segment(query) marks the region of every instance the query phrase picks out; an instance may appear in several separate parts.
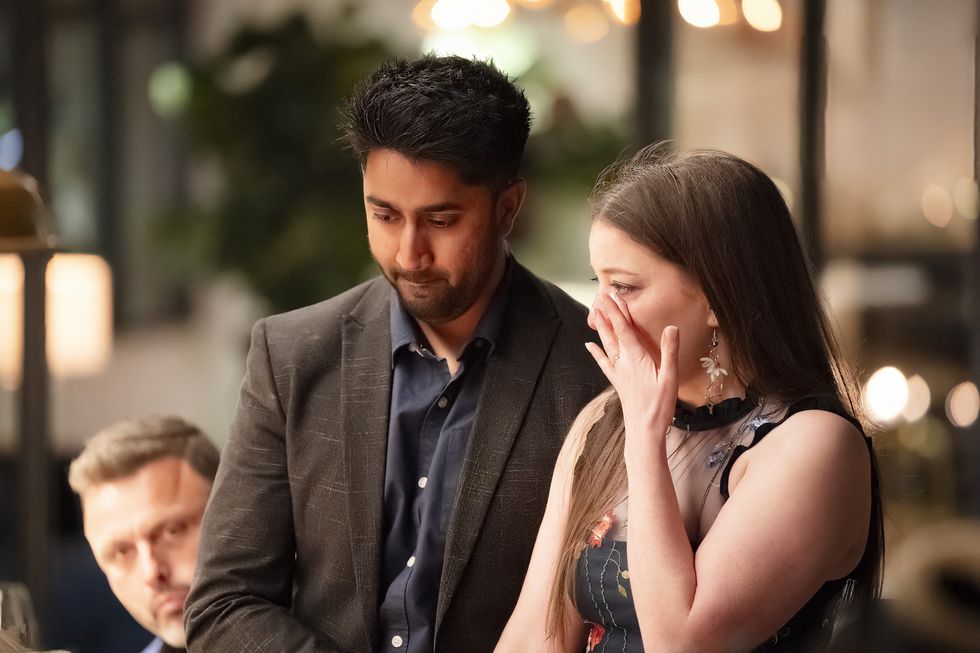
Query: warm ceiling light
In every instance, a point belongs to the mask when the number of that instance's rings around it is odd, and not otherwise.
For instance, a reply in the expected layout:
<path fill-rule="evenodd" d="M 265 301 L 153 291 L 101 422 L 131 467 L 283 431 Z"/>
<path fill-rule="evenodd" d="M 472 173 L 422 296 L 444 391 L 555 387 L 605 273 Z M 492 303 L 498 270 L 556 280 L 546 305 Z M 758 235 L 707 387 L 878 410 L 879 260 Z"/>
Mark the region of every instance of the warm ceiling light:
<path fill-rule="evenodd" d="M 412 11 L 411 18 L 414 24 L 419 28 L 425 31 L 432 31 L 439 28 L 432 19 L 432 13 L 436 0 L 422 0 L 415 5 Z"/>
<path fill-rule="evenodd" d="M 765 32 L 777 31 L 780 27 L 782 22 L 782 11 L 779 3 L 775 0 L 742 0 L 742 11 L 745 18 L 748 23 L 757 30 Z"/>
<path fill-rule="evenodd" d="M 455 31 L 464 29 L 471 24 L 471 17 L 470 8 L 464 0 L 438 0 L 433 6 L 430 14 L 433 21 L 439 29 L 450 31 Z"/>
<path fill-rule="evenodd" d="M 908 383 L 903 373 L 895 367 L 883 367 L 870 376 L 865 388 L 865 398 L 866 408 L 873 418 L 885 422 L 890 422 L 900 415 L 907 403 L 909 392 Z"/>
<path fill-rule="evenodd" d="M 635 24 L 639 19 L 640 15 L 640 0 L 605 0 L 611 13 L 620 24 L 629 25 Z"/>
<path fill-rule="evenodd" d="M 962 428 L 970 427 L 977 420 L 980 413 L 980 394 L 976 385 L 971 382 L 964 382 L 954 387 L 947 396 L 946 405 L 947 417 L 953 425 Z"/>
<path fill-rule="evenodd" d="M 510 12 L 510 6 L 506 0 L 481 0 L 472 3 L 470 16 L 472 24 L 480 27 L 489 28 L 497 26 L 505 20 Z"/>
<path fill-rule="evenodd" d="M 930 389 L 927 383 L 920 375 L 916 374 L 908 378 L 908 400 L 902 412 L 903 418 L 910 423 L 918 420 L 925 416 L 930 407 L 931 401 L 931 394 Z"/>
<path fill-rule="evenodd" d="M 715 0 L 678 0 L 678 8 L 682 18 L 687 22 L 695 27 L 704 28 L 712 27 L 719 24 L 721 16 L 719 7 Z"/>
<path fill-rule="evenodd" d="M 604 13 L 593 5 L 582 4 L 572 8 L 565 15 L 565 23 L 566 29 L 573 40 L 582 44 L 598 41 L 608 33 L 609 25 Z"/>
<path fill-rule="evenodd" d="M 953 216 L 954 207 L 952 199 L 946 189 L 934 183 L 927 186 L 921 198 L 921 209 L 927 220 L 935 226 L 941 228 L 945 228 L 950 222 Z"/>
<path fill-rule="evenodd" d="M 738 16 L 738 12 L 735 0 L 716 0 L 719 10 L 719 25 L 730 25 L 736 23 Z"/>

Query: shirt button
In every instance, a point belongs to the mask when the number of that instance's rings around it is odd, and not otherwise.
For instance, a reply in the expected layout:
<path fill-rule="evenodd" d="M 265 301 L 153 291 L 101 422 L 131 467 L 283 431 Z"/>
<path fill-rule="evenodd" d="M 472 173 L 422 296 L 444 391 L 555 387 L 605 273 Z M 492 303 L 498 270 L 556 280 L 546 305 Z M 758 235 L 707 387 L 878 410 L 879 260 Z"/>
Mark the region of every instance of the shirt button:
<path fill-rule="evenodd" d="M 407 567 L 413 567 L 416 561 L 416 557 L 415 556 L 411 556 L 406 563 Z"/>
<path fill-rule="evenodd" d="M 446 397 L 442 397 L 437 401 L 437 406 L 440 408 L 445 408 L 448 404 L 448 400 Z"/>
<path fill-rule="evenodd" d="M 426 487 L 427 483 L 427 477 L 420 477 L 417 483 L 419 488 L 425 489 L 424 488 Z"/>
<path fill-rule="evenodd" d="M 395 635 L 391 640 L 391 644 L 396 648 L 400 648 L 403 644 L 403 639 L 401 636 Z"/>

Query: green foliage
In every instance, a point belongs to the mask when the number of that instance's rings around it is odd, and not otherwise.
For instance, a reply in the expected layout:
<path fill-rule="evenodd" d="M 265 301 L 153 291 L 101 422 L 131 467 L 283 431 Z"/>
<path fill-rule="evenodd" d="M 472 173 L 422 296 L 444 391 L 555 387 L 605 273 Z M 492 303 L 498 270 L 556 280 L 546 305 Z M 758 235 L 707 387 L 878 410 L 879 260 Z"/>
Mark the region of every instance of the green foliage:
<path fill-rule="evenodd" d="M 239 272 L 279 312 L 319 301 L 343 291 L 362 280 L 373 268 L 367 245 L 360 172 L 355 158 L 339 144 L 340 105 L 355 85 L 383 61 L 396 55 L 383 43 L 362 38 L 350 12 L 332 22 L 331 37 L 314 36 L 306 19 L 298 15 L 269 30 L 246 28 L 233 37 L 219 56 L 190 65 L 191 95 L 181 119 L 195 159 L 217 166 L 221 182 L 217 197 L 160 222 L 159 236 L 170 250 L 168 258 L 176 275 L 185 281 L 206 268 Z M 529 141 L 525 168 L 532 190 L 514 237 L 526 263 L 553 278 L 584 277 L 587 264 L 584 242 L 588 212 L 585 199 L 598 173 L 619 155 L 625 143 L 618 125 L 598 125 L 580 117 L 569 99 L 558 93 L 548 127 Z M 550 75 L 540 66 L 540 85 L 548 89 Z M 196 166 L 195 173 L 207 176 L 208 166 Z"/>
<path fill-rule="evenodd" d="M 356 83 L 393 54 L 379 41 L 351 40 L 346 36 L 357 32 L 348 14 L 336 22 L 335 36 L 324 42 L 317 41 L 304 17 L 296 16 L 267 32 L 248 27 L 233 37 L 223 54 L 191 66 L 192 94 L 182 120 L 195 156 L 216 161 L 224 183 L 216 202 L 206 208 L 198 207 L 165 222 L 163 235 L 178 251 L 174 263 L 186 273 L 205 263 L 222 270 L 239 271 L 277 312 L 309 304 L 337 294 L 363 279 L 372 262 L 366 244 L 360 173 L 356 160 L 339 142 L 340 105 Z"/>

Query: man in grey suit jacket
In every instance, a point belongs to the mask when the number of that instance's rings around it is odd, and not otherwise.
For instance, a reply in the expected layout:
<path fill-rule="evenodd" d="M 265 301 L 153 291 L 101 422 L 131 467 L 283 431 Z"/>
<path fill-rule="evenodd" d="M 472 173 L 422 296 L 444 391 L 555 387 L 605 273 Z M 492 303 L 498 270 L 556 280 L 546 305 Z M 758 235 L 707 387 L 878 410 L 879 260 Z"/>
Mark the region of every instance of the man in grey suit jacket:
<path fill-rule="evenodd" d="M 189 650 L 209 653 L 267 651 L 490 652 L 515 604 L 544 509 L 555 459 L 566 431 L 580 408 L 606 385 L 583 343 L 594 338 L 586 325 L 586 310 L 554 286 L 535 277 L 510 257 L 505 241 L 524 198 L 527 184 L 518 175 L 531 117 L 524 94 L 491 65 L 455 57 L 428 57 L 386 64 L 358 87 L 346 107 L 347 139 L 362 164 L 369 245 L 383 275 L 319 304 L 259 321 L 254 328 L 242 393 L 204 521 L 197 573 L 186 609 Z"/>

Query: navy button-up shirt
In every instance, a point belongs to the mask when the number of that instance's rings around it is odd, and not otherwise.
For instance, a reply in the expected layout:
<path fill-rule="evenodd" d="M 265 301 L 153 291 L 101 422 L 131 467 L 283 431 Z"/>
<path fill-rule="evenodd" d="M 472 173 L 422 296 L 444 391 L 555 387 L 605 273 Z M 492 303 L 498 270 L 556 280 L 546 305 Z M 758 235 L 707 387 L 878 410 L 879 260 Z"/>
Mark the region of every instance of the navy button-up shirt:
<path fill-rule="evenodd" d="M 379 610 L 380 650 L 392 653 L 432 653 L 434 646 L 434 628 L 447 529 L 457 491 L 458 482 L 489 359 L 502 323 L 510 282 L 511 264 L 508 258 L 506 273 L 473 335 L 463 349 L 455 375 L 450 375 L 447 362 L 430 351 L 427 342 L 392 290 L 391 321 L 393 375 L 384 492 L 384 554 L 382 580 L 384 594 Z"/>

